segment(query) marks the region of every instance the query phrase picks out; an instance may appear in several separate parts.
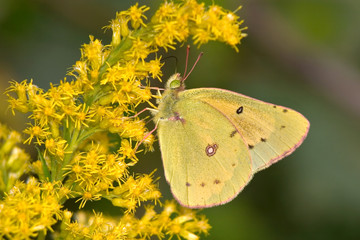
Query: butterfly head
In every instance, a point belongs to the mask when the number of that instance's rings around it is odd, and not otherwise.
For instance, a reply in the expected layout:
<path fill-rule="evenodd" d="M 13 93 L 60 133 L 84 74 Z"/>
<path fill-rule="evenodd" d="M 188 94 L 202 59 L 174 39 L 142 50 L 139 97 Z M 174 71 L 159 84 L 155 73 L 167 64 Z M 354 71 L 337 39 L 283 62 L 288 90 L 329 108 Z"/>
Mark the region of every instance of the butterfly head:
<path fill-rule="evenodd" d="M 183 79 L 179 73 L 175 73 L 168 79 L 167 84 L 167 89 L 177 91 L 183 91 L 185 87 Z"/>
<path fill-rule="evenodd" d="M 188 45 L 187 50 L 186 65 L 183 78 L 179 73 L 176 73 L 174 74 L 168 79 L 166 89 L 170 90 L 171 92 L 175 93 L 175 97 L 177 94 L 177 93 L 185 90 L 185 86 L 184 82 L 188 77 L 191 73 L 199 60 L 203 54 L 202 51 L 199 55 L 191 70 L 187 74 L 187 67 L 189 52 L 190 47 Z"/>

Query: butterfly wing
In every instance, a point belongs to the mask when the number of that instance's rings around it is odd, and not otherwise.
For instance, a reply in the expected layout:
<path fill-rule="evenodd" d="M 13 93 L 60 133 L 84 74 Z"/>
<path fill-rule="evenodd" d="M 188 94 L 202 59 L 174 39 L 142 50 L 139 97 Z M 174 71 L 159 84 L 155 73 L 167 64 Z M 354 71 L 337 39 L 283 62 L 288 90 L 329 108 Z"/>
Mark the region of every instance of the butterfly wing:
<path fill-rule="evenodd" d="M 239 132 L 232 137 L 228 136 L 231 132 L 238 129 L 224 114 L 205 102 L 195 99 L 180 98 L 172 107 L 172 111 L 176 114 L 176 117 L 168 118 L 160 117 L 158 128 L 158 134 L 166 178 L 170 185 L 174 197 L 183 205 L 192 208 L 198 208 L 209 207 L 225 203 L 233 199 L 244 187 L 250 180 L 252 176 L 251 160 L 247 145 Z"/>
<path fill-rule="evenodd" d="M 180 96 L 187 99 L 197 99 L 208 104 L 218 110 L 228 118 L 238 131 L 234 128 L 223 135 L 230 139 L 237 136 L 238 132 L 242 135 L 250 151 L 253 166 L 252 167 L 254 173 L 263 169 L 278 161 L 293 152 L 304 141 L 309 129 L 309 122 L 303 115 L 291 109 L 254 99 L 247 96 L 226 90 L 213 88 L 199 88 L 189 90 L 182 92 Z"/>

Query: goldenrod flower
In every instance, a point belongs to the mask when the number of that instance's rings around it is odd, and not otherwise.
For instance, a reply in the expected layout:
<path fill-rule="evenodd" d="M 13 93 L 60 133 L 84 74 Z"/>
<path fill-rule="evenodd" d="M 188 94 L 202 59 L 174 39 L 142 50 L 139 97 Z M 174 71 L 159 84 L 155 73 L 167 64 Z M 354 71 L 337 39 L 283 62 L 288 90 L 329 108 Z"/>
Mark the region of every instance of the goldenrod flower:
<path fill-rule="evenodd" d="M 129 8 L 130 9 L 119 14 L 124 16 L 129 17 L 131 24 L 134 29 L 138 29 L 141 25 L 144 26 L 146 26 L 142 19 L 142 18 L 147 19 L 144 13 L 150 9 L 149 7 L 144 6 L 138 7 L 138 3 L 135 4 L 135 5 Z"/>
<path fill-rule="evenodd" d="M 29 144 L 31 143 L 33 138 L 36 138 L 36 143 L 40 145 L 43 144 L 44 141 L 42 141 L 48 137 L 51 133 L 47 130 L 49 130 L 49 127 L 42 127 L 38 125 L 34 125 L 30 123 L 28 128 L 24 130 L 24 133 L 29 135 L 28 139 L 25 140 L 24 143 L 28 143 Z"/>
<path fill-rule="evenodd" d="M 9 129 L 4 125 L 0 124 L 0 163 L 1 167 L 0 176 L 0 201 L 2 196 L 12 188 L 17 180 L 22 176 L 27 169 L 30 163 L 30 156 L 21 148 L 19 146 L 22 140 L 20 133 Z"/>
<path fill-rule="evenodd" d="M 198 47 L 210 41 L 222 41 L 237 50 L 237 46 L 245 35 L 240 27 L 242 22 L 235 13 L 214 4 L 208 6 L 195 0 L 183 0 L 179 1 L 164 1 L 151 18 L 146 16 L 149 7 L 136 4 L 127 10 L 119 12 L 106 28 L 112 30 L 112 39 L 109 45 L 90 35 L 90 42 L 82 45 L 80 61 L 76 61 L 67 78 L 56 84 L 50 84 L 50 89 L 46 91 L 33 84 L 33 80 L 25 80 L 19 83 L 12 81 L 7 91 L 9 105 L 13 112 L 18 111 L 29 114 L 29 125 L 23 132 L 27 136 L 24 142 L 38 150 L 38 157 L 32 160 L 21 147 L 22 138 L 18 132 L 12 131 L 0 124 L 0 162 L 3 167 L 0 173 L 0 236 L 9 239 L 32 239 L 38 236 L 43 238 L 49 231 L 54 233 L 52 237 L 62 239 L 149 239 L 156 235 L 158 238 L 199 239 L 200 234 L 207 234 L 210 227 L 205 217 L 192 210 L 181 208 L 174 201 L 165 202 L 161 208 L 161 196 L 154 173 L 148 174 L 133 174 L 132 167 L 139 161 L 138 152 L 154 151 L 153 144 L 157 139 L 146 126 L 147 117 L 140 117 L 139 106 L 144 103 L 154 108 L 153 100 L 162 97 L 154 92 L 153 84 L 162 80 L 163 57 L 160 50 L 170 51 L 190 38 Z M 115 206 L 123 209 L 124 214 L 116 218 L 104 216 L 100 213 L 86 213 L 79 211 L 74 212 L 64 209 L 64 202 L 71 198 L 75 198 L 79 208 L 83 208 L 88 201 L 109 200 Z M 144 206 L 145 201 L 149 204 L 141 217 L 137 212 L 138 208 Z M 59 223 L 59 227 L 52 229 L 54 223 Z M 160 210 L 153 208 L 158 204 Z"/>
<path fill-rule="evenodd" d="M 17 182 L 13 188 L 6 195 L 0 203 L 0 236 L 3 237 L 5 236 L 12 239 L 28 239 L 31 237 L 35 237 L 41 232 L 47 233 L 48 229 L 52 231 L 52 225 L 56 223 L 60 218 L 61 206 L 56 195 L 54 189 L 49 190 L 49 188 L 44 187 L 33 178 L 30 178 L 26 184 L 25 183 Z"/>
<path fill-rule="evenodd" d="M 76 202 L 81 201 L 80 204 L 79 208 L 83 208 L 85 205 L 87 201 L 89 201 L 100 200 L 101 198 L 101 194 L 97 193 L 89 192 L 91 191 L 85 191 L 85 189 L 81 196 Z"/>

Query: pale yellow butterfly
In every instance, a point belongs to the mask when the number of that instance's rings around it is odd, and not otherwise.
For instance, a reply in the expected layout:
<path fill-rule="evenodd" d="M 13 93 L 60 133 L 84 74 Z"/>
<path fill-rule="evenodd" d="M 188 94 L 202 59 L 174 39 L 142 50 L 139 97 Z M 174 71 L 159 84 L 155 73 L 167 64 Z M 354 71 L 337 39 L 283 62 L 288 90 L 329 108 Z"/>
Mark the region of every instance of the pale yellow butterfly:
<path fill-rule="evenodd" d="M 161 99 L 154 119 L 158 126 L 158 135 L 166 179 L 174 196 L 181 205 L 191 208 L 205 208 L 227 203 L 236 197 L 248 183 L 256 172 L 268 167 L 293 152 L 304 141 L 309 129 L 309 121 L 301 114 L 291 109 L 258 100 L 227 90 L 212 88 L 202 88 L 185 90 L 184 79 L 177 72 L 169 78 L 166 89 Z"/>

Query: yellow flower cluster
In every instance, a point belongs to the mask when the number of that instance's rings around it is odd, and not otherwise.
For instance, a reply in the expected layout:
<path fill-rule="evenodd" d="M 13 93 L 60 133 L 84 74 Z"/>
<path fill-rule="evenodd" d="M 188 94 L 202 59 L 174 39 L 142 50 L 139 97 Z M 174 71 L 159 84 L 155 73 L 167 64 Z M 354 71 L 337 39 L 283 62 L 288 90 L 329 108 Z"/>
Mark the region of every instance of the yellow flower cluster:
<path fill-rule="evenodd" d="M 48 230 L 53 231 L 52 227 L 61 217 L 61 205 L 58 200 L 64 197 L 63 192 L 54 192 L 54 185 L 60 185 L 57 183 L 40 183 L 33 178 L 29 178 L 26 183 L 18 182 L 14 185 L 12 189 L 7 193 L 2 201 L 0 201 L 0 236 L 2 239 L 5 235 L 9 239 L 29 239 L 38 236 L 39 233 L 45 235 Z"/>
<path fill-rule="evenodd" d="M 30 157 L 19 145 L 22 141 L 20 133 L 13 130 L 8 129 L 4 124 L 0 124 L 0 164 L 1 168 L 0 173 L 0 197 L 3 197 L 5 193 L 9 191 L 13 187 L 15 183 L 28 169 Z"/>
<path fill-rule="evenodd" d="M 200 233 L 206 233 L 210 227 L 204 217 L 198 217 L 194 211 L 177 208 L 173 202 L 165 203 L 163 210 L 158 215 L 152 206 L 146 208 L 144 216 L 140 219 L 135 216 L 136 210 L 146 201 L 151 201 L 153 205 L 159 202 L 161 195 L 153 174 L 131 174 L 131 167 L 139 161 L 136 155 L 139 151 L 153 150 L 154 135 L 150 135 L 145 139 L 149 132 L 145 124 L 147 118 L 139 118 L 138 106 L 143 103 L 155 108 L 151 101 L 158 96 L 151 92 L 151 81 L 162 80 L 162 58 L 159 54 L 159 49 L 175 49 L 177 44 L 184 43 L 189 37 L 199 46 L 213 40 L 225 42 L 237 50 L 237 45 L 245 35 L 240 27 L 242 23 L 234 13 L 214 4 L 208 7 L 194 0 L 183 0 L 176 3 L 172 1 L 165 1 L 148 21 L 145 13 L 150 7 L 134 5 L 127 10 L 118 13 L 107 28 L 112 30 L 112 42 L 108 45 L 103 45 L 101 41 L 90 36 L 90 42 L 81 47 L 81 59 L 75 63 L 72 70 L 68 73 L 70 80 L 65 79 L 58 84 L 51 84 L 48 90 L 40 89 L 29 79 L 19 83 L 14 81 L 7 91 L 10 107 L 15 115 L 15 110 L 28 114 L 31 121 L 23 132 L 28 136 L 23 143 L 34 146 L 38 151 L 38 157 L 31 162 L 28 155 L 16 145 L 22 140 L 19 134 L 0 126 L 0 154 L 2 166 L 6 166 L 0 173 L 0 232 L 7 238 L 17 237 L 23 239 L 47 234 L 53 224 L 60 220 L 62 227 L 54 231 L 53 236 L 63 239 L 147 239 L 154 235 L 160 238 L 175 236 L 186 239 L 198 239 Z M 89 201 L 109 200 L 114 206 L 122 208 L 125 214 L 118 220 L 113 219 L 109 221 L 100 214 L 94 214 L 81 220 L 81 214 L 68 211 L 62 208 L 68 198 L 76 198 L 80 209 Z M 28 177 L 25 183 L 15 182 L 30 171 L 39 181 Z M 23 215 L 19 218 L 14 215 L 19 205 Z M 76 216 L 77 221 L 73 221 L 72 216 Z"/>
<path fill-rule="evenodd" d="M 74 215 L 68 211 L 64 211 L 64 216 L 62 224 L 62 228 L 68 230 L 62 234 L 61 239 L 68 239 L 86 237 L 86 239 L 149 239 L 154 236 L 162 240 L 167 234 L 170 240 L 175 235 L 177 239 L 181 238 L 191 240 L 195 240 L 199 239 L 198 234 L 207 233 L 210 227 L 204 216 L 198 216 L 191 210 L 179 207 L 172 201 L 165 203 L 160 213 L 156 213 L 152 206 L 145 207 L 145 212 L 141 218 L 137 218 L 132 215 L 125 215 L 116 221 L 113 218 L 105 217 L 101 214 L 89 214 L 84 212 L 80 212 Z M 71 222 L 71 217 L 76 218 L 75 222 Z"/>
<path fill-rule="evenodd" d="M 246 36 L 246 34 L 241 32 L 247 28 L 239 28 L 243 21 L 238 21 L 239 17 L 232 12 L 224 9 L 217 5 L 213 5 L 205 9 L 205 5 L 194 0 L 187 0 L 180 8 L 178 4 L 171 2 L 167 2 L 162 5 L 151 20 L 154 29 L 157 35 L 154 39 L 156 47 L 172 48 L 173 50 L 175 43 L 184 41 L 191 35 L 195 43 L 199 46 L 210 41 L 222 41 L 232 46 L 238 51 L 237 46 L 242 38 Z"/>

